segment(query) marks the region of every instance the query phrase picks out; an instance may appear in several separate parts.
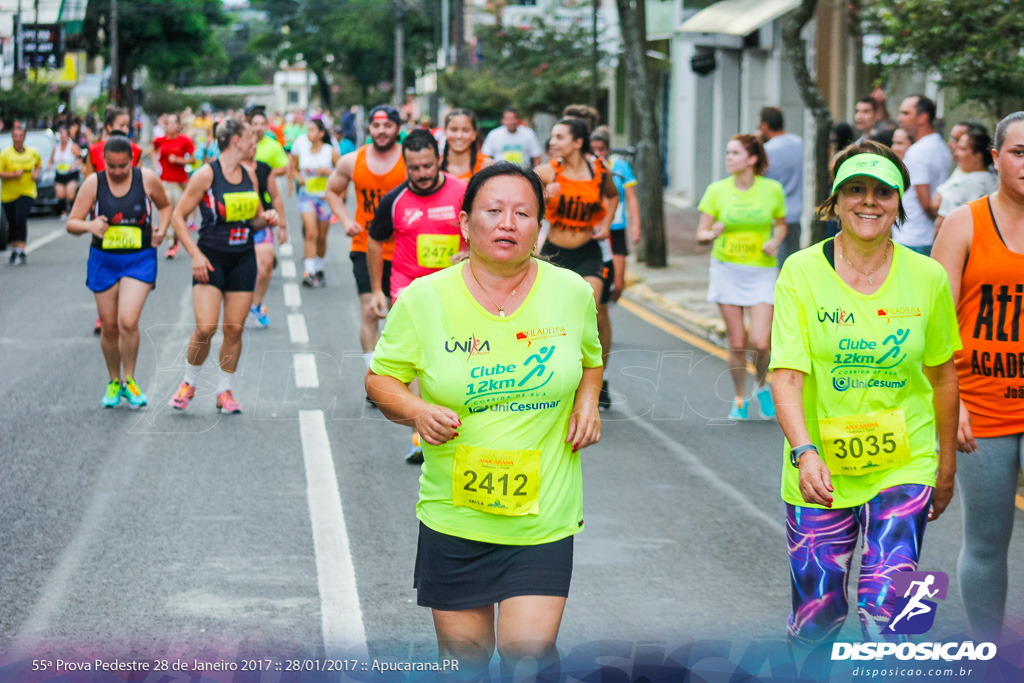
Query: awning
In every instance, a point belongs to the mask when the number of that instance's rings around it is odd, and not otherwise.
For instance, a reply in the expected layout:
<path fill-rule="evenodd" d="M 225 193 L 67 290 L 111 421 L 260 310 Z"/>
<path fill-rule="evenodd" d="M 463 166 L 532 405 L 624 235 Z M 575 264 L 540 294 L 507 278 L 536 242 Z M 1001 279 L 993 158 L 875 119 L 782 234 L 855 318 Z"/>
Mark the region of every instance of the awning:
<path fill-rule="evenodd" d="M 677 31 L 683 33 L 712 34 L 721 34 L 742 37 L 747 35 L 799 6 L 802 0 L 722 0 L 693 15 L 678 27 Z"/>

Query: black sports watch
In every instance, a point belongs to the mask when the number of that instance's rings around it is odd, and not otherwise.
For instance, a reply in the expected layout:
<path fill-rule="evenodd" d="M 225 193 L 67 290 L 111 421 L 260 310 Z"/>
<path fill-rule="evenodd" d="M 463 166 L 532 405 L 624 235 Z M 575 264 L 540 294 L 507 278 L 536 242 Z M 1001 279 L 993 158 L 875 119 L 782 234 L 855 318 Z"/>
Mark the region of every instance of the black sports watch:
<path fill-rule="evenodd" d="M 817 447 L 813 444 L 807 444 L 790 449 L 790 457 L 791 465 L 795 468 L 799 468 L 799 460 L 801 455 L 806 452 L 812 450 L 816 453 L 818 453 Z"/>

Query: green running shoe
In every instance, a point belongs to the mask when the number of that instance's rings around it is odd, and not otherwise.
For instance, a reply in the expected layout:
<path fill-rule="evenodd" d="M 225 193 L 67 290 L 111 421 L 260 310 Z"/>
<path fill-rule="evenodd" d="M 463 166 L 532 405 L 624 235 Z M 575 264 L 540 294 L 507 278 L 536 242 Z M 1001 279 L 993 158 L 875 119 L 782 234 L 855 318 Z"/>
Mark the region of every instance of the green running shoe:
<path fill-rule="evenodd" d="M 147 405 L 148 401 L 147 397 L 141 391 L 133 378 L 129 376 L 125 378 L 125 381 L 121 387 L 120 392 L 123 397 L 127 399 L 131 409 L 135 409 Z"/>
<path fill-rule="evenodd" d="M 102 400 L 102 405 L 106 408 L 114 408 L 119 406 L 121 399 L 121 384 L 119 380 L 111 380 L 107 386 L 105 394 Z"/>

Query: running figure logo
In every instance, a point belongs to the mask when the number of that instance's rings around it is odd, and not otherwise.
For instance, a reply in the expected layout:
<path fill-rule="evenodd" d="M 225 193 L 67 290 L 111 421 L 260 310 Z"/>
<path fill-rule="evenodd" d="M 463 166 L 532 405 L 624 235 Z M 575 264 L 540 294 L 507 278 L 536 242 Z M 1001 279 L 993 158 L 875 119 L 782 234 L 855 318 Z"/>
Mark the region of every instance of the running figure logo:
<path fill-rule="evenodd" d="M 937 603 L 929 599 L 945 600 L 949 584 L 949 577 L 943 572 L 899 572 L 893 576 L 893 589 L 896 594 L 894 617 L 883 630 L 883 634 L 888 633 L 911 635 L 923 634 L 931 628 L 934 623 Z"/>

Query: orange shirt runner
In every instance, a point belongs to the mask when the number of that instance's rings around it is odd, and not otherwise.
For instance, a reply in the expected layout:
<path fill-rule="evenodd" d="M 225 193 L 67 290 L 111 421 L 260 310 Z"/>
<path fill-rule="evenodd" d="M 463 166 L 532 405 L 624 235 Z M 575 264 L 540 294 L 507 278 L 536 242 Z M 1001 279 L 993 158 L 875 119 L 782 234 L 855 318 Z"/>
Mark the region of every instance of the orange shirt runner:
<path fill-rule="evenodd" d="M 357 152 L 352 180 L 355 186 L 357 208 L 354 220 L 363 230 L 352 237 L 350 252 L 367 252 L 368 230 L 376 213 L 377 206 L 384 195 L 407 180 L 407 175 L 404 158 L 401 154 L 397 163 L 384 175 L 377 175 L 371 172 L 366 161 L 366 155 L 369 145 L 364 145 Z M 394 239 L 384 242 L 383 255 L 384 260 L 392 260 L 394 249 Z"/>
<path fill-rule="evenodd" d="M 1021 317 L 1024 312 L 1024 285 L 1021 275 L 1024 270 L 1024 255 L 1009 250 L 998 233 L 987 196 L 969 203 L 973 220 L 973 237 L 967 262 L 962 275 L 957 313 L 963 349 L 955 354 L 961 399 L 971 415 L 971 428 L 974 436 L 987 438 L 1020 433 L 1024 427 L 1024 339 L 1021 328 Z"/>
<path fill-rule="evenodd" d="M 586 161 L 592 170 L 592 178 L 588 180 L 570 180 L 563 175 L 564 166 L 560 160 L 553 160 L 549 162 L 556 172 L 555 182 L 561 186 L 560 192 L 549 200 L 546 209 L 546 217 L 550 224 L 552 230 L 567 230 L 573 232 L 592 232 L 605 216 L 606 212 L 602 196 L 602 190 L 607 169 L 600 158 Z"/>

